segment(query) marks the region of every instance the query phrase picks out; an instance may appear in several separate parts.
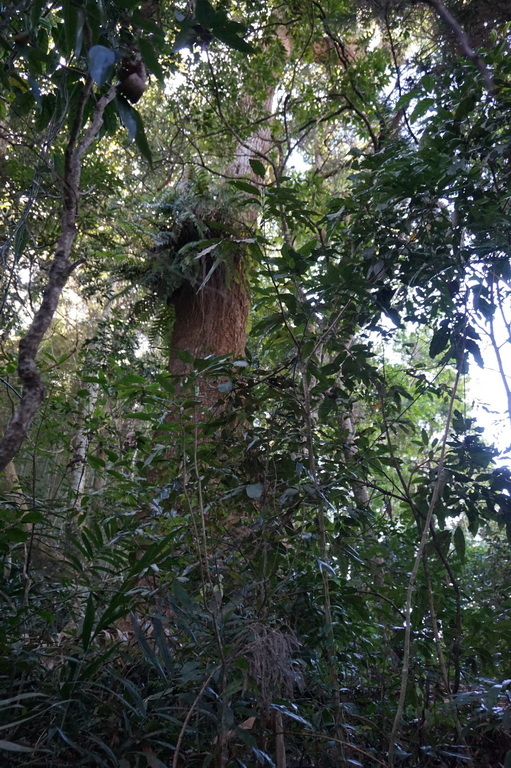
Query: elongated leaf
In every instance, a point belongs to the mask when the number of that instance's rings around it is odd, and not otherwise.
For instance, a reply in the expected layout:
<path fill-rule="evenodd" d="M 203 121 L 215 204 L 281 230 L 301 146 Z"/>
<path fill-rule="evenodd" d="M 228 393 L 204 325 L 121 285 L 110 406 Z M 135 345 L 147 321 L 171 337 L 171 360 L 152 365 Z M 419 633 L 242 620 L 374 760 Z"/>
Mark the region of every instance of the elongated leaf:
<path fill-rule="evenodd" d="M 283 705 L 276 704 L 272 703 L 269 707 L 281 713 L 305 726 L 307 728 L 312 728 L 313 727 L 311 723 L 296 712 Z"/>
<path fill-rule="evenodd" d="M 166 679 L 166 675 L 164 670 L 158 660 L 154 651 L 149 644 L 137 618 L 133 612 L 131 612 L 131 620 L 135 636 L 145 655 L 148 660 L 163 679 Z"/>
<path fill-rule="evenodd" d="M 163 82 L 164 74 L 160 64 L 155 50 L 151 42 L 145 38 L 139 38 L 138 43 L 143 60 L 148 70 L 154 74 L 160 82 Z"/>
<path fill-rule="evenodd" d="M 446 322 L 442 324 L 434 334 L 430 343 L 429 356 L 433 358 L 446 349 L 450 338 L 450 330 Z"/>
<path fill-rule="evenodd" d="M 78 11 L 76 5 L 68 0 L 64 0 L 62 3 L 62 9 L 63 17 L 64 39 L 61 38 L 61 42 L 65 42 L 65 52 L 67 56 L 75 49 L 78 23 Z"/>
<path fill-rule="evenodd" d="M 193 603 L 188 593 L 184 588 L 180 581 L 176 579 L 173 584 L 173 592 L 176 599 L 180 604 L 190 612 L 193 612 L 194 608 Z"/>
<path fill-rule="evenodd" d="M 82 644 L 84 651 L 87 651 L 90 642 L 94 620 L 95 612 L 94 600 L 92 594 L 90 593 L 87 601 L 85 614 L 82 629 Z"/>
<path fill-rule="evenodd" d="M 251 195 L 255 196 L 260 197 L 261 193 L 261 190 L 255 186 L 245 181 L 241 180 L 235 180 L 229 182 L 232 186 Z"/>
<path fill-rule="evenodd" d="M 184 48 L 191 46 L 195 42 L 196 38 L 196 32 L 193 28 L 191 24 L 185 24 L 182 28 L 177 35 L 174 41 L 173 46 L 173 51 L 176 52 Z"/>
<path fill-rule="evenodd" d="M 433 107 L 436 102 L 433 98 L 428 97 L 419 101 L 412 112 L 409 119 L 413 122 L 423 116 Z"/>
<path fill-rule="evenodd" d="M 26 753 L 32 753 L 36 750 L 33 748 L 24 746 L 14 742 L 4 740 L 0 740 L 0 750 L 11 751 L 9 752 Z"/>
<path fill-rule="evenodd" d="M 454 532 L 453 539 L 456 552 L 460 559 L 460 560 L 464 561 L 466 548 L 465 536 L 462 528 L 458 526 Z"/>
<path fill-rule="evenodd" d="M 484 368 L 484 364 L 480 350 L 479 346 L 476 342 L 471 339 L 466 339 L 465 344 L 466 349 L 473 357 L 480 368 Z"/>
<path fill-rule="evenodd" d="M 137 131 L 135 137 L 135 142 L 142 155 L 147 161 L 151 170 L 153 166 L 152 155 L 147 139 L 142 119 L 139 113 L 134 109 L 137 126 Z"/>
<path fill-rule="evenodd" d="M 213 27 L 217 21 L 217 12 L 208 0 L 196 0 L 195 7 L 195 14 L 198 22 L 207 28 Z"/>
<path fill-rule="evenodd" d="M 321 572 L 324 572 L 333 577 L 337 575 L 333 567 L 324 561 L 318 558 L 317 563 L 318 561 L 318 566 Z"/>
<path fill-rule="evenodd" d="M 22 700 L 37 698 L 48 698 L 46 694 L 37 692 L 28 692 L 26 693 L 21 693 L 16 696 L 0 701 L 0 708 L 8 707 L 12 704 L 17 703 Z"/>
<path fill-rule="evenodd" d="M 275 768 L 275 764 L 269 755 L 265 752 L 253 746 L 252 748 L 253 753 L 257 760 L 259 764 L 264 765 L 270 766 L 270 768 Z"/>
<path fill-rule="evenodd" d="M 170 653 L 168 639 L 165 634 L 161 620 L 157 617 L 153 617 L 152 621 L 156 646 L 166 671 L 169 673 L 173 673 L 174 664 Z"/>
<path fill-rule="evenodd" d="M 214 28 L 214 33 L 217 38 L 231 48 L 246 54 L 253 54 L 256 50 L 252 45 L 227 28 Z"/>
<path fill-rule="evenodd" d="M 109 79 L 116 58 L 114 52 L 108 48 L 102 45 L 94 45 L 89 49 L 88 56 L 89 68 L 90 76 L 99 87 L 103 86 Z"/>
<path fill-rule="evenodd" d="M 135 139 L 138 129 L 135 109 L 131 105 L 121 94 L 118 94 L 115 100 L 118 113 L 122 123 L 127 130 L 129 139 L 131 141 Z"/>
<path fill-rule="evenodd" d="M 266 170 L 265 167 L 261 161 L 252 157 L 249 161 L 251 167 L 254 173 L 261 178 L 264 178 L 266 174 Z"/>

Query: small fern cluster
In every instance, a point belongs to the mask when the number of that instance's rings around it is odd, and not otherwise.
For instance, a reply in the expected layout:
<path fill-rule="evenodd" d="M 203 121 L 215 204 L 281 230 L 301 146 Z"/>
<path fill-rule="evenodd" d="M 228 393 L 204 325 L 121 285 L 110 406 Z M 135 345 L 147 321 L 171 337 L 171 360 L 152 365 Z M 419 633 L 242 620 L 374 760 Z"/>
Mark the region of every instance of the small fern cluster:
<path fill-rule="evenodd" d="M 231 272 L 230 266 L 233 244 L 230 239 L 240 237 L 241 224 L 235 221 L 236 209 L 240 207 L 239 194 L 226 184 L 207 185 L 200 176 L 175 189 L 150 205 L 151 223 L 155 229 L 154 244 L 143 256 L 122 265 L 120 272 L 123 278 L 141 287 L 143 295 L 137 302 L 134 309 L 136 317 L 142 320 L 150 320 L 152 325 L 150 335 L 153 339 L 168 338 L 173 318 L 173 302 L 177 293 L 184 284 L 200 287 L 205 284 L 213 273 L 220 274 L 216 267 L 223 266 L 227 282 Z"/>
<path fill-rule="evenodd" d="M 207 188 L 199 181 L 193 180 L 167 194 L 165 198 L 151 205 L 157 230 L 153 246 L 143 259 L 122 266 L 123 276 L 140 285 L 160 303 L 169 305 L 178 289 L 186 282 L 193 284 L 202 281 L 205 271 L 203 267 L 223 258 L 220 245 L 231 237 L 240 234 L 232 228 L 234 211 L 236 206 L 235 192 L 225 184 Z"/>

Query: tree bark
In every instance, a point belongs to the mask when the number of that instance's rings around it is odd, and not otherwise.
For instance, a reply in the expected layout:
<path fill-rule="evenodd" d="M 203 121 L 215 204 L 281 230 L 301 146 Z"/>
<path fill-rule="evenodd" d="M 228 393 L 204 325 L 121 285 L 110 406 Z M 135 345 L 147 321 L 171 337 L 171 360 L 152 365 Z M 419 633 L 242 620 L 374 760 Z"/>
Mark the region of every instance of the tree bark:
<path fill-rule="evenodd" d="M 179 290 L 174 300 L 175 318 L 171 340 L 172 351 L 169 363 L 169 372 L 176 374 L 185 374 L 190 368 L 174 352 L 188 351 L 195 357 L 204 357 L 208 355 L 243 355 L 246 340 L 248 316 L 250 305 L 248 285 L 240 256 L 236 264 L 236 273 L 229 282 L 226 278 L 225 267 L 221 266 L 203 288 L 186 283 Z"/>

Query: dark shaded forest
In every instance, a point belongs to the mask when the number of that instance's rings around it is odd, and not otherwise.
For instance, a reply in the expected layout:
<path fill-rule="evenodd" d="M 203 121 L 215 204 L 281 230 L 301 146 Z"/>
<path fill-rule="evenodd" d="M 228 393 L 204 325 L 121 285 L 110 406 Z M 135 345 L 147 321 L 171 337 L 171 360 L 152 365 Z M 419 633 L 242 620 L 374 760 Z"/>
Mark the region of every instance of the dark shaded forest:
<path fill-rule="evenodd" d="M 6 1 L 0 8 L 0 727 L 0 764 L 9 768 L 256 768 L 510 768 L 511 764 L 511 301 L 511 9 L 508 2 L 465 0 L 219 0 L 61 0 Z"/>

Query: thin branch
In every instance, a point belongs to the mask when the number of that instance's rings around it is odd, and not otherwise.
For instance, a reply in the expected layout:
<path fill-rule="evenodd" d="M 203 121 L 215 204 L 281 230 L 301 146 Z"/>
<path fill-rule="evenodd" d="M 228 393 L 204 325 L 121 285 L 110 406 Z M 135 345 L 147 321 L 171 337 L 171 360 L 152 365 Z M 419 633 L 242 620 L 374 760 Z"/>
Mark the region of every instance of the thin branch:
<path fill-rule="evenodd" d="M 445 690 L 446 695 L 452 707 L 452 714 L 455 726 L 458 743 L 467 746 L 457 709 L 454 705 L 452 688 L 450 683 L 448 669 L 442 644 L 441 632 L 439 627 L 430 570 L 426 552 L 423 550 L 423 567 L 428 598 L 428 602 L 431 622 L 440 670 Z M 473 764 L 469 754 L 467 755 L 468 763 Z"/>
<path fill-rule="evenodd" d="M 343 717 L 338 680 L 339 676 L 337 657 L 335 650 L 335 638 L 329 579 L 327 571 L 325 567 L 328 557 L 326 524 L 325 517 L 325 498 L 318 479 L 315 451 L 310 389 L 306 370 L 302 369 L 303 401 L 303 410 L 306 442 L 308 456 L 309 474 L 318 496 L 317 518 L 320 558 L 324 562 L 320 569 L 321 573 L 323 592 L 323 608 L 325 620 L 326 637 L 329 648 L 329 659 L 328 663 L 329 681 L 331 688 L 332 703 L 334 707 L 336 732 L 338 732 L 343 721 Z M 333 740 L 342 747 L 338 756 L 340 766 L 346 766 L 347 762 L 343 747 L 343 742 L 337 738 Z"/>
<path fill-rule="evenodd" d="M 172 764 L 172 768 L 176 768 L 179 764 L 179 758 L 181 746 L 187 726 L 196 707 L 197 706 L 217 669 L 215 668 L 209 675 L 204 682 L 189 710 L 182 725 L 176 745 Z"/>
<path fill-rule="evenodd" d="M 440 0 L 418 0 L 434 9 L 438 15 L 450 29 L 464 55 L 477 67 L 483 78 L 485 86 L 490 95 L 493 96 L 497 93 L 497 88 L 492 74 L 480 54 L 473 49 L 469 38 L 467 34 L 457 20 Z"/>
<path fill-rule="evenodd" d="M 461 676 L 461 661 L 463 632 L 461 598 L 461 590 L 456 577 L 449 561 L 439 543 L 434 526 L 432 521 L 430 528 L 431 538 L 433 544 L 440 559 L 446 570 L 455 594 L 456 616 L 456 624 L 455 622 L 456 635 L 453 646 L 454 682 L 452 688 L 452 693 L 456 695 L 459 691 Z"/>

